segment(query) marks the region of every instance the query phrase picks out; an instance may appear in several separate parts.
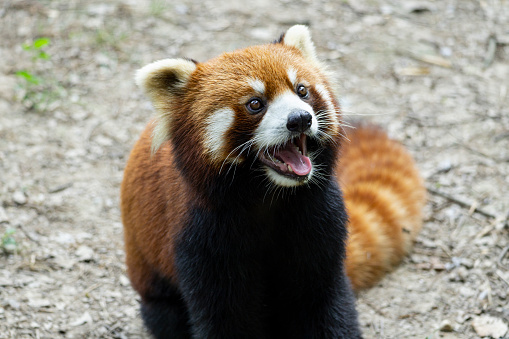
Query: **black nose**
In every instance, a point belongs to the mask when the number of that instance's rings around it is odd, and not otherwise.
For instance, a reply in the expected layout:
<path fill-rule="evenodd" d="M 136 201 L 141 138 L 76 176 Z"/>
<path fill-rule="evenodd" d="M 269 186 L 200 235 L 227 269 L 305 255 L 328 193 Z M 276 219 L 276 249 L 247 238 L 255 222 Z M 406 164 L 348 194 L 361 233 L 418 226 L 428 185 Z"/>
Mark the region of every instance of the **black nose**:
<path fill-rule="evenodd" d="M 312 123 L 312 117 L 310 113 L 306 111 L 302 110 L 294 110 L 289 114 L 286 126 L 289 131 L 295 132 L 299 132 L 303 133 L 311 127 Z"/>

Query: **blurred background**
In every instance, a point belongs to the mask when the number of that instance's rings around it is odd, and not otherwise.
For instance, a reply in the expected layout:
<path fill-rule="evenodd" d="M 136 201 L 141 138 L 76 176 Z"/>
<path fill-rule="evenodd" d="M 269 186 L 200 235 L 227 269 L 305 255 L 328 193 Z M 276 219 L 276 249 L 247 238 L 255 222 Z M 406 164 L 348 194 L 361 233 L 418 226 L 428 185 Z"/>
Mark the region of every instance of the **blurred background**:
<path fill-rule="evenodd" d="M 138 300 L 126 277 L 118 194 L 123 168 L 133 143 L 154 112 L 151 105 L 132 82 L 135 70 L 152 61 L 169 57 L 188 57 L 202 62 L 223 52 L 250 45 L 271 42 L 293 24 L 309 25 L 319 56 L 330 66 L 346 119 L 360 119 L 376 122 L 409 148 L 416 159 L 429 191 L 425 224 L 414 249 L 402 265 L 376 287 L 358 295 L 358 307 L 365 338 L 465 338 L 509 336 L 509 228 L 509 0 L 448 0 L 440 1 L 352 0 L 214 1 L 192 0 L 109 1 L 61 0 L 1 0 L 0 11 L 0 338 L 147 338 L 138 315 Z"/>

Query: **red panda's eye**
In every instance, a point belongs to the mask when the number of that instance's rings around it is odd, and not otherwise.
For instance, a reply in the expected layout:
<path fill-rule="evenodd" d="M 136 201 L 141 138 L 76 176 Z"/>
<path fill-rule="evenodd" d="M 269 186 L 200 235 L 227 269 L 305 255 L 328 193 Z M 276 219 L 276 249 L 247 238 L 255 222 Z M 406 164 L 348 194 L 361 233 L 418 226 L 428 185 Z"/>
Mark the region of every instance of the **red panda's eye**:
<path fill-rule="evenodd" d="M 264 107 L 263 103 L 260 99 L 256 98 L 252 98 L 247 104 L 247 108 L 250 112 L 251 113 L 259 113 Z"/>
<path fill-rule="evenodd" d="M 297 88 L 297 94 L 302 98 L 306 98 L 308 94 L 308 89 L 303 85 L 299 85 Z"/>

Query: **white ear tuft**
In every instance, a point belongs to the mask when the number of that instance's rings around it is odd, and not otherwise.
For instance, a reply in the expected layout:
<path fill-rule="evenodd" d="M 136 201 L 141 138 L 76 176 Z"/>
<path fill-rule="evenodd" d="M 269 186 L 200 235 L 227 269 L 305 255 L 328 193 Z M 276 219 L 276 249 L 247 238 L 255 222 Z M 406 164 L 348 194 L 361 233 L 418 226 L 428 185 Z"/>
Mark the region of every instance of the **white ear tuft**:
<path fill-rule="evenodd" d="M 170 105 L 174 100 L 179 100 L 178 95 L 183 94 L 183 90 L 189 78 L 196 68 L 196 64 L 192 61 L 185 59 L 164 59 L 152 63 L 145 66 L 136 72 L 135 79 L 136 83 L 145 93 L 150 99 L 156 110 L 157 115 L 152 137 L 152 151 L 154 154 L 157 150 L 170 136 L 172 116 Z"/>
<path fill-rule="evenodd" d="M 183 87 L 192 73 L 196 68 L 196 64 L 192 61 L 185 59 L 163 59 L 149 64 L 140 69 L 136 72 L 135 79 L 137 85 L 144 90 L 147 95 L 151 96 L 151 93 L 155 90 L 168 90 L 172 91 Z"/>
<path fill-rule="evenodd" d="M 152 133 L 151 154 L 155 154 L 162 144 L 168 140 L 170 135 L 169 132 L 170 124 L 171 122 L 169 116 L 159 116 L 153 123 L 154 125 Z"/>
<path fill-rule="evenodd" d="M 316 54 L 315 47 L 311 39 L 311 36 L 308 27 L 303 25 L 296 25 L 291 27 L 290 27 L 284 36 L 283 41 L 285 45 L 292 46 L 300 50 L 304 57 L 310 62 L 315 64 L 319 64 Z"/>

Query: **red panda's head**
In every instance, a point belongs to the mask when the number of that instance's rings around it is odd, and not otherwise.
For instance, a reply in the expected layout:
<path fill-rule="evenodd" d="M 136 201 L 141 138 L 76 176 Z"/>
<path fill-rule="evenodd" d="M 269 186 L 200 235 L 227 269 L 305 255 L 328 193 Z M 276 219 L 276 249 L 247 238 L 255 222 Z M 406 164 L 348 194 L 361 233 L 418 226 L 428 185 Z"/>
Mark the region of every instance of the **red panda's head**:
<path fill-rule="evenodd" d="M 252 171 L 261 170 L 272 183 L 280 186 L 295 187 L 316 179 L 326 167 L 331 168 L 340 137 L 340 112 L 323 67 L 318 60 L 307 27 L 298 25 L 290 28 L 279 41 L 271 44 L 250 47 L 225 54 L 203 63 L 198 63 L 185 59 L 167 59 L 158 61 L 141 68 L 136 75 L 137 83 L 151 99 L 158 113 L 152 144 L 154 153 L 166 140 L 172 140 L 178 160 L 187 170 L 192 171 L 196 168 L 206 168 L 207 175 L 229 171 L 232 167 L 248 169 Z"/>

